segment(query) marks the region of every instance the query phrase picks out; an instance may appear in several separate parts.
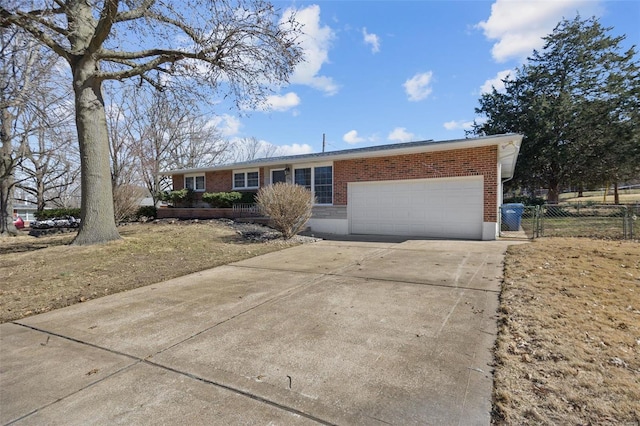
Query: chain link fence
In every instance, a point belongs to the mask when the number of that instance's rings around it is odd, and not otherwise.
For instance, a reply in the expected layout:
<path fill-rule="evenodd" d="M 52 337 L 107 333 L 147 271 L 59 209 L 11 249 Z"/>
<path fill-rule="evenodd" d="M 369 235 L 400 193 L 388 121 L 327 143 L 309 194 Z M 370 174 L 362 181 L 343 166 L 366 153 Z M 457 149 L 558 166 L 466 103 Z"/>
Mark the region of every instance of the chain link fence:
<path fill-rule="evenodd" d="M 513 204 L 506 204 L 500 207 L 500 236 L 507 238 L 527 238 L 531 239 L 544 236 L 567 237 L 582 237 L 616 239 L 629 239 L 638 238 L 636 226 L 640 215 L 640 205 L 582 205 L 577 203 L 564 205 L 520 206 Z"/>

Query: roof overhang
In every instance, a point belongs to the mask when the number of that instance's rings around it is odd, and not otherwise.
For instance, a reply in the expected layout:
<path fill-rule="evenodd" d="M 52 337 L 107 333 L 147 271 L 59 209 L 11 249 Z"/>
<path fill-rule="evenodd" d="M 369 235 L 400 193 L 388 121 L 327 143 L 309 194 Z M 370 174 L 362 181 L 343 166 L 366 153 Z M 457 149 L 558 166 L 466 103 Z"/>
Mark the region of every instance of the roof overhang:
<path fill-rule="evenodd" d="M 501 165 L 501 177 L 505 179 L 513 176 L 518 155 L 523 136 L 519 134 L 504 134 L 474 138 L 440 141 L 423 141 L 384 145 L 329 152 L 267 158 L 244 162 L 227 164 L 210 167 L 172 170 L 160 172 L 159 175 L 178 175 L 217 171 L 234 170 L 247 168 L 266 167 L 307 163 L 381 157 L 453 150 L 496 145 L 498 149 L 498 161 Z"/>

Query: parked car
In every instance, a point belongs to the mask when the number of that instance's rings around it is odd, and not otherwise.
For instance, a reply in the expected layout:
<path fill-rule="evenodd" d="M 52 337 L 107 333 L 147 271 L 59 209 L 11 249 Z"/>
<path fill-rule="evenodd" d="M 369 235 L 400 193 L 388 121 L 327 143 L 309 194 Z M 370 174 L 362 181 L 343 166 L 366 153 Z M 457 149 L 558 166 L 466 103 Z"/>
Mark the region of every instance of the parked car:
<path fill-rule="evenodd" d="M 18 229 L 23 229 L 25 226 L 23 219 L 19 216 L 16 216 L 14 219 L 14 226 Z"/>

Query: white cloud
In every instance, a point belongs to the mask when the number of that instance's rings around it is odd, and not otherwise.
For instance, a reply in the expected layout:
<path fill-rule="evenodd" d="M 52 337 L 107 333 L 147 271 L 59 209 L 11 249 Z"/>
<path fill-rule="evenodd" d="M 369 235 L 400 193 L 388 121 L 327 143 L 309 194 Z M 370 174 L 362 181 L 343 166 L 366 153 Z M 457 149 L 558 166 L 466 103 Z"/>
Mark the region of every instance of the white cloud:
<path fill-rule="evenodd" d="M 505 86 L 503 80 L 505 80 L 510 76 L 514 77 L 514 70 L 509 69 L 498 72 L 494 78 L 486 80 L 484 84 L 481 86 L 480 93 L 491 93 L 493 88 L 500 92 L 504 90 Z"/>
<path fill-rule="evenodd" d="M 227 114 L 222 114 L 224 115 L 214 117 L 208 124 L 214 125 L 221 133 L 223 136 L 228 137 L 238 134 L 241 126 L 241 123 L 239 119 L 231 115 Z"/>
<path fill-rule="evenodd" d="M 388 136 L 388 140 L 396 142 L 407 142 L 411 141 L 415 139 L 415 135 L 409 132 L 407 132 L 406 128 L 402 127 L 398 127 L 391 131 Z"/>
<path fill-rule="evenodd" d="M 579 8 L 582 16 L 591 16 L 598 13 L 600 7 L 597 0 L 558 0 L 550 1 L 528 0 L 497 0 L 492 4 L 490 17 L 485 21 L 478 22 L 477 27 L 482 29 L 487 40 L 497 40 L 492 49 L 492 56 L 498 62 L 503 62 L 509 59 L 517 59 L 522 60 L 531 55 L 534 49 L 539 49 L 543 44 L 542 37 L 550 34 L 558 22 L 564 17 L 572 17 Z"/>
<path fill-rule="evenodd" d="M 343 141 L 349 144 L 355 144 L 360 143 L 365 141 L 365 138 L 363 138 L 359 136 L 357 131 L 356 130 L 352 130 L 343 135 Z"/>
<path fill-rule="evenodd" d="M 302 30 L 304 34 L 299 38 L 300 45 L 304 52 L 304 61 L 297 65 L 290 79 L 290 83 L 307 85 L 322 91 L 329 96 L 338 93 L 339 87 L 331 77 L 318 75 L 321 69 L 322 65 L 329 61 L 328 54 L 332 41 L 335 37 L 334 31 L 328 26 L 320 26 L 320 7 L 317 5 L 312 5 L 301 10 L 287 9 L 283 15 L 281 22 L 285 22 L 294 12 L 296 17 L 296 21 L 303 25 Z"/>
<path fill-rule="evenodd" d="M 379 37 L 375 34 L 371 34 L 367 32 L 366 27 L 362 29 L 362 31 L 365 44 L 367 44 L 371 45 L 371 49 L 372 53 L 378 53 L 380 50 L 380 41 Z"/>
<path fill-rule="evenodd" d="M 297 144 L 295 143 L 290 145 L 278 145 L 279 153 L 284 156 L 293 155 L 313 153 L 313 149 L 310 145 L 306 144 Z"/>
<path fill-rule="evenodd" d="M 454 120 L 447 122 L 443 123 L 443 127 L 444 126 L 446 130 L 471 130 L 473 125 L 473 121 L 459 120 Z"/>
<path fill-rule="evenodd" d="M 266 101 L 266 105 L 268 110 L 279 111 L 285 111 L 295 107 L 299 105 L 301 101 L 298 95 L 294 92 L 290 92 L 283 95 L 272 95 L 267 97 Z"/>
<path fill-rule="evenodd" d="M 409 79 L 403 84 L 405 91 L 408 95 L 410 101 L 419 101 L 427 98 L 431 93 L 432 89 L 430 85 L 433 77 L 433 71 L 428 71 L 430 72 L 420 73 L 415 75 Z"/>

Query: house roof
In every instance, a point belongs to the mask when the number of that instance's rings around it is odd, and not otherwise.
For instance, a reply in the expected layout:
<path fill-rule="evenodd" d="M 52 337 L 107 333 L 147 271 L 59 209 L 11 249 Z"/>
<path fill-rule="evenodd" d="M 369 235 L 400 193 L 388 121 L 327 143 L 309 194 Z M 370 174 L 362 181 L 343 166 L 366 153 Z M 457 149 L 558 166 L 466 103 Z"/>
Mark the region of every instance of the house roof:
<path fill-rule="evenodd" d="M 13 207 L 14 210 L 25 210 L 36 211 L 37 209 L 37 205 L 33 204 L 19 203 L 14 202 Z"/>
<path fill-rule="evenodd" d="M 172 170 L 160 172 L 161 175 L 173 175 L 217 171 L 286 165 L 362 158 L 366 158 L 440 151 L 498 145 L 498 160 L 502 166 L 502 178 L 512 178 L 523 135 L 518 134 L 504 134 L 498 135 L 473 138 L 439 141 L 430 140 L 382 145 L 328 152 L 264 158 L 243 162 L 224 164 L 210 167 Z"/>

